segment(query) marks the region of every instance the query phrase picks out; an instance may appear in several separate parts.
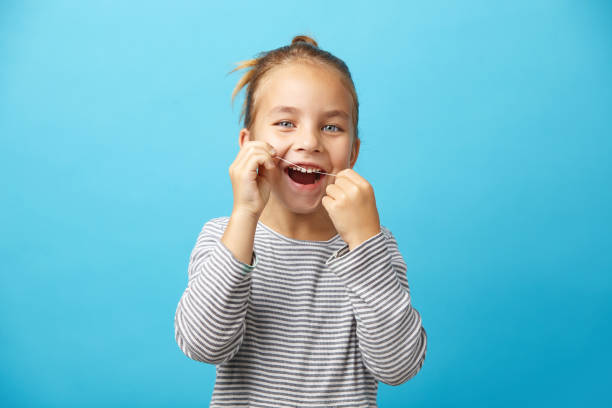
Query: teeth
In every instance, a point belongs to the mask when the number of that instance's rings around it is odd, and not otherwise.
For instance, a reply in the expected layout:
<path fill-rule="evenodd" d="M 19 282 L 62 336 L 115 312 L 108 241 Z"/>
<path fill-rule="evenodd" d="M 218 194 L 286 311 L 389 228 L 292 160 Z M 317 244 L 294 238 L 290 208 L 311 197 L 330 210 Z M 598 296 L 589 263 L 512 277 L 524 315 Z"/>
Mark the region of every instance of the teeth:
<path fill-rule="evenodd" d="M 319 172 L 319 169 L 309 168 L 311 169 L 305 169 L 297 167 L 290 167 L 291 169 L 296 171 L 300 171 L 304 173 L 308 173 Z"/>

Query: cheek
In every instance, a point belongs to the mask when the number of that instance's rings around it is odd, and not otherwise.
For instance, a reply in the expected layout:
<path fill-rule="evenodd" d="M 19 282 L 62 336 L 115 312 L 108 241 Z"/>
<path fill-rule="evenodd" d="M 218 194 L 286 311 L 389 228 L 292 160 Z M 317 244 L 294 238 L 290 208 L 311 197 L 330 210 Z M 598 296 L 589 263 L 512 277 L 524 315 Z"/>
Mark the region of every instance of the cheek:
<path fill-rule="evenodd" d="M 290 143 L 288 143 L 287 138 L 278 137 L 273 130 L 268 131 L 268 132 L 260 130 L 258 134 L 257 140 L 265 142 L 271 145 L 280 157 L 285 157 L 290 148 Z"/>
<path fill-rule="evenodd" d="M 283 157 L 290 147 L 290 139 L 285 135 L 280 135 L 276 133 L 272 128 L 266 132 L 262 132 L 262 138 L 260 139 L 268 143 L 273 146 L 277 153 Z"/>
<path fill-rule="evenodd" d="M 339 146 L 334 150 L 331 150 L 331 158 L 332 162 L 335 167 L 345 168 L 350 165 L 351 154 L 351 150 L 345 145 Z"/>

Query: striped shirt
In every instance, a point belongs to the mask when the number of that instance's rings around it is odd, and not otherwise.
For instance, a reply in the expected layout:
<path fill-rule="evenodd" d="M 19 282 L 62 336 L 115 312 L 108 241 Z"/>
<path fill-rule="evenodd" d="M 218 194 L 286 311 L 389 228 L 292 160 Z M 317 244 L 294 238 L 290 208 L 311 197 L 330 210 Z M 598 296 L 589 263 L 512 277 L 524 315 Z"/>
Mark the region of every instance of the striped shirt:
<path fill-rule="evenodd" d="M 205 223 L 190 256 L 187 287 L 180 298 L 175 315 L 175 339 L 180 349 L 190 359 L 216 365 L 216 378 L 210 407 L 377 407 L 378 380 L 390 385 L 400 385 L 417 374 L 425 359 L 427 339 L 418 311 L 412 307 L 405 264 L 392 233 L 382 225 L 381 232 L 351 250 L 338 234 L 325 242 L 290 239 L 258 221 L 255 233 L 252 264 L 248 265 L 238 260 L 221 240 L 230 217 L 218 217 Z"/>

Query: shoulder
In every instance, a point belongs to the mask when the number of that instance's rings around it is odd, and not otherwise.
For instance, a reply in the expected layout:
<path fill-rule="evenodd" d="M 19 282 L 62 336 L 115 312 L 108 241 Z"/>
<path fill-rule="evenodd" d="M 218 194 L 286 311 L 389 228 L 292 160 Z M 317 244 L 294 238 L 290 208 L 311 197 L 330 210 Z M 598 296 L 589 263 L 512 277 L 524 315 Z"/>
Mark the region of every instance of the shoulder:
<path fill-rule="evenodd" d="M 222 216 L 218 217 L 212 218 L 205 223 L 205 225 L 207 224 L 223 226 L 227 225 L 229 221 L 230 216 Z"/>
<path fill-rule="evenodd" d="M 383 235 L 387 238 L 392 239 L 394 238 L 392 233 L 391 233 L 390 229 L 382 225 L 381 226 L 381 231 Z"/>
<path fill-rule="evenodd" d="M 223 234 L 226 228 L 229 221 L 230 216 L 223 216 L 219 217 L 215 217 L 205 222 L 200 232 L 200 235 L 219 235 L 219 236 Z"/>
<path fill-rule="evenodd" d="M 388 248 L 389 248 L 394 252 L 398 252 L 399 250 L 398 246 L 398 242 L 396 238 L 389 228 L 386 227 L 381 225 L 381 232 L 383 236 Z"/>

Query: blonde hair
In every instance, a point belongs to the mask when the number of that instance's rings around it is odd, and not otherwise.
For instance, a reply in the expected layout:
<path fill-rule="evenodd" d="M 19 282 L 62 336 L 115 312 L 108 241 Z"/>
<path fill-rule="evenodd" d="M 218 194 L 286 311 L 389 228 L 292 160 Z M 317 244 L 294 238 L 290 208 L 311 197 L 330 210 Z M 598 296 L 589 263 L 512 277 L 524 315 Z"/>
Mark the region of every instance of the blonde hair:
<path fill-rule="evenodd" d="M 261 79 L 271 68 L 280 65 L 284 65 L 294 61 L 300 60 L 317 63 L 326 64 L 338 70 L 341 74 L 342 81 L 349 91 L 353 100 L 353 110 L 352 114 L 355 139 L 358 139 L 358 119 L 359 105 L 354 83 L 347 65 L 340 59 L 330 53 L 319 48 L 317 42 L 311 37 L 304 35 L 298 35 L 293 38 L 290 45 L 280 47 L 276 49 L 259 53 L 256 58 L 239 62 L 237 67 L 228 73 L 243 69 L 248 69 L 239 80 L 232 93 L 232 105 L 236 96 L 242 88 L 246 87 L 246 94 L 242 108 L 240 119 L 244 118 L 243 126 L 250 129 L 253 124 L 256 113 L 256 107 L 254 107 L 254 95 Z"/>

